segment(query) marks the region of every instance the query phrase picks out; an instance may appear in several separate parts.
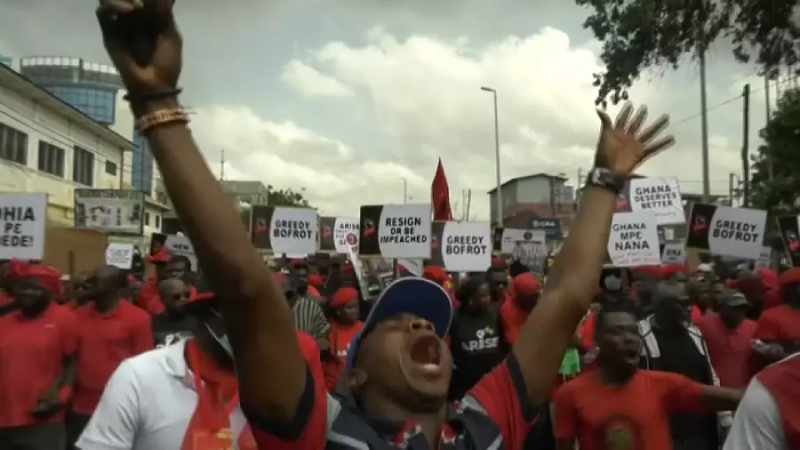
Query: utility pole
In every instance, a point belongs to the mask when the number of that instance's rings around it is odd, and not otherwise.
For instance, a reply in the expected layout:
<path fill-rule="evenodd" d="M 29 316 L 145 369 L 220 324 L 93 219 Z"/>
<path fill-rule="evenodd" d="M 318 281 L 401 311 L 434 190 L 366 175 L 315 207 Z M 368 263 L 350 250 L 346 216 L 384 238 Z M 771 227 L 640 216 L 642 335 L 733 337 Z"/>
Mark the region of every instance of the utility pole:
<path fill-rule="evenodd" d="M 768 125 L 771 118 L 770 90 L 771 90 L 770 85 L 769 78 L 771 74 L 771 70 L 768 69 L 765 74 L 764 78 L 765 86 L 766 114 L 766 121 Z M 768 149 L 766 153 L 768 178 L 772 182 L 774 175 L 774 170 L 772 157 Z"/>
<path fill-rule="evenodd" d="M 743 145 L 742 152 L 743 174 L 743 183 L 744 187 L 743 200 L 743 207 L 749 207 L 750 193 L 750 174 L 749 147 L 749 113 L 750 85 L 745 83 L 743 94 L 744 101 L 743 112 Z"/>
<path fill-rule="evenodd" d="M 470 218 L 471 196 L 472 190 L 468 189 L 467 193 L 466 214 L 466 221 L 469 222 Z"/>
<path fill-rule="evenodd" d="M 702 159 L 703 181 L 703 191 L 704 201 L 708 202 L 710 198 L 709 158 L 708 137 L 707 99 L 706 89 L 705 44 L 701 42 L 699 52 L 700 75 L 701 89 L 701 118 L 702 140 Z"/>
<path fill-rule="evenodd" d="M 220 177 L 220 181 L 224 181 L 225 161 L 225 152 L 223 148 L 221 151 L 221 164 Z"/>
<path fill-rule="evenodd" d="M 730 173 L 729 174 L 729 190 L 730 206 L 734 208 L 734 202 L 736 186 L 736 180 L 735 182 L 736 174 L 732 172 Z"/>

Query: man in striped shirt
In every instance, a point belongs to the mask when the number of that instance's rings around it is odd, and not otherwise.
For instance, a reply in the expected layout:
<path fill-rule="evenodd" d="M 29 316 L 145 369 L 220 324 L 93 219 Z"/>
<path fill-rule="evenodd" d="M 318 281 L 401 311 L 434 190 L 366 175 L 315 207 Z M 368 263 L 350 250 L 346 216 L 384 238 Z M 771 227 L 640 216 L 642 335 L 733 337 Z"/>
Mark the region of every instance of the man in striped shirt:
<path fill-rule="evenodd" d="M 322 350 L 327 348 L 327 341 L 330 325 L 319 303 L 313 299 L 308 294 L 308 267 L 304 264 L 298 264 L 294 266 L 286 287 L 287 298 L 291 306 L 296 330 L 301 331 L 311 336 L 315 339 Z"/>

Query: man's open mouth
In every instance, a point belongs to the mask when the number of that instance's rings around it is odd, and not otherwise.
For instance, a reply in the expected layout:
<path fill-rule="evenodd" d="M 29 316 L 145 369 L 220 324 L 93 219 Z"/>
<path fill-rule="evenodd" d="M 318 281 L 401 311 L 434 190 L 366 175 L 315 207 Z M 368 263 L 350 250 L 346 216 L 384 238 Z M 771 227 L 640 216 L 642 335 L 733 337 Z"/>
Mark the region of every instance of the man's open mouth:
<path fill-rule="evenodd" d="M 441 368 L 441 345 L 439 339 L 435 335 L 427 334 L 418 337 L 413 340 L 410 349 L 410 356 L 412 361 L 424 372 L 430 374 L 437 374 Z"/>

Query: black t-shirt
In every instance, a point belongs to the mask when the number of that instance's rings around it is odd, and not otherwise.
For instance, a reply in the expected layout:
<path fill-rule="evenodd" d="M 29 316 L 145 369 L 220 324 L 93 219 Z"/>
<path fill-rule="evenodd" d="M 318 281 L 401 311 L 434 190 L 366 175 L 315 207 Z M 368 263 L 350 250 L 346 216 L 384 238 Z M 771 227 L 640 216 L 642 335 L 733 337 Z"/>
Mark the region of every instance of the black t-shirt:
<path fill-rule="evenodd" d="M 451 384 L 451 398 L 461 398 L 471 388 L 487 373 L 502 362 L 508 351 L 508 347 L 503 339 L 498 312 L 496 308 L 492 308 L 480 314 L 473 315 L 463 311 L 459 311 L 451 328 L 451 346 L 455 367 Z"/>
<path fill-rule="evenodd" d="M 177 319 L 170 317 L 167 312 L 153 317 L 152 324 L 155 346 L 158 347 L 168 346 L 180 339 L 193 336 L 194 330 L 196 323 L 192 318 L 187 316 Z"/>
<path fill-rule="evenodd" d="M 661 357 L 655 360 L 653 369 L 681 374 L 697 382 L 704 384 L 712 384 L 711 371 L 707 358 L 701 354 L 687 330 L 680 332 L 666 332 L 654 326 L 653 331 L 658 342 Z M 674 450 L 712 450 L 717 448 L 717 439 L 716 416 L 712 414 L 701 415 L 689 414 L 672 415 L 670 422 Z"/>

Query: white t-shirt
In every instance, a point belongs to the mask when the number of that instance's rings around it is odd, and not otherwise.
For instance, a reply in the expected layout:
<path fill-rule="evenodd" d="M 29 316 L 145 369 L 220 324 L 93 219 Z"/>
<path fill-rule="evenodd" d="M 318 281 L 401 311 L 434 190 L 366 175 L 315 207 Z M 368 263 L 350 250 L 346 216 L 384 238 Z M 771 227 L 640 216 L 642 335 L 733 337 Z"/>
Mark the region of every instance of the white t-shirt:
<path fill-rule="evenodd" d="M 734 418 L 734 423 L 729 433 L 723 450 L 788 450 L 787 446 L 780 413 L 777 404 L 769 392 L 758 379 L 754 378 L 749 385 L 743 398 L 739 405 Z"/>
<path fill-rule="evenodd" d="M 190 421 L 195 411 L 198 399 L 192 374 L 185 361 L 184 352 L 187 340 L 183 340 L 178 343 L 142 354 L 124 361 L 117 369 L 106 386 L 99 404 L 76 445 L 81 450 L 137 450 L 180 449 Z M 237 439 L 247 422 L 238 406 L 232 413 L 230 419 L 231 429 Z"/>

